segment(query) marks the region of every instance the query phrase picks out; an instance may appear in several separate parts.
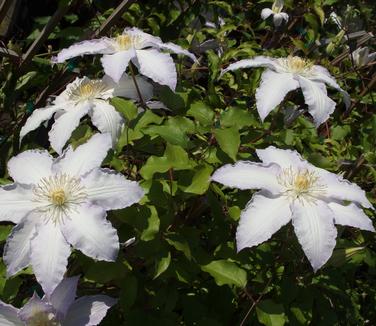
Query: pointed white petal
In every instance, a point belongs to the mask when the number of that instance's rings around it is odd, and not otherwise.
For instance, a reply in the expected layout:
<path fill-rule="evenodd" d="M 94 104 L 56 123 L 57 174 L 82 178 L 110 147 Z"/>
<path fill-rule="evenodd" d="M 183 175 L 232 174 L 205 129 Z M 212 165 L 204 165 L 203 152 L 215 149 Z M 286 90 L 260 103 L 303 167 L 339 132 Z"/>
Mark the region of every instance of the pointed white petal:
<path fill-rule="evenodd" d="M 91 105 L 87 100 L 83 103 L 75 106 L 73 110 L 70 110 L 63 114 L 57 119 L 55 121 L 49 133 L 49 138 L 51 146 L 58 154 L 61 154 L 64 146 L 69 139 L 73 131 L 76 129 L 80 122 L 80 119 L 87 114 L 91 107 Z"/>
<path fill-rule="evenodd" d="M 289 15 L 287 13 L 281 12 L 280 15 L 282 16 L 283 20 L 285 20 L 287 23 L 289 19 Z"/>
<path fill-rule="evenodd" d="M 77 277 L 66 278 L 56 287 L 54 291 L 48 299 L 48 300 L 52 305 L 57 313 L 60 320 L 63 320 L 66 314 L 70 307 L 73 303 L 76 296 L 76 292 L 79 276 L 75 276 Z"/>
<path fill-rule="evenodd" d="M 128 180 L 122 175 L 114 172 L 114 171 L 106 169 L 95 169 L 82 179 L 82 183 L 85 187 L 90 201 L 106 210 L 121 209 L 129 206 L 140 201 L 140 199 L 144 196 L 144 192 L 137 182 Z"/>
<path fill-rule="evenodd" d="M 261 12 L 261 18 L 264 20 L 268 18 L 269 16 L 273 14 L 273 11 L 269 8 L 264 8 Z"/>
<path fill-rule="evenodd" d="M 124 121 L 120 114 L 116 111 L 114 107 L 105 101 L 101 100 L 97 100 L 93 102 L 93 107 L 90 113 L 91 119 L 94 125 L 103 133 L 110 133 L 112 138 L 112 145 L 114 146 L 117 141 L 124 124 Z"/>
<path fill-rule="evenodd" d="M 116 304 L 117 300 L 105 295 L 95 295 L 93 296 L 84 296 L 75 301 L 69 310 L 67 315 L 64 321 L 64 326 L 85 326 L 98 325 L 101 321 L 106 315 L 109 308 Z"/>
<path fill-rule="evenodd" d="M 155 45 L 160 49 L 165 50 L 167 50 L 173 52 L 177 54 L 182 54 L 189 57 L 192 61 L 197 62 L 197 60 L 196 56 L 187 50 L 176 44 L 169 42 L 167 43 L 159 43 Z"/>
<path fill-rule="evenodd" d="M 34 209 L 36 208 L 36 204 L 33 200 L 34 196 L 32 191 L 31 186 L 22 185 L 18 184 L 11 184 L 0 188 L 0 221 L 10 221 L 16 224 L 18 223 L 28 214 Z"/>
<path fill-rule="evenodd" d="M 9 174 L 15 182 L 26 184 L 35 184 L 39 182 L 42 177 L 47 177 L 51 174 L 51 170 L 53 159 L 51 155 L 47 151 L 43 150 L 27 150 L 11 158 L 8 162 L 8 170 Z"/>
<path fill-rule="evenodd" d="M 280 13 L 278 13 L 273 15 L 273 22 L 275 27 L 279 27 L 282 23 L 284 19 L 284 16 Z"/>
<path fill-rule="evenodd" d="M 165 53 L 161 53 L 157 50 L 153 49 L 146 50 L 137 50 L 137 65 L 141 74 L 150 78 L 156 82 L 162 85 L 167 85 L 174 91 L 176 86 L 177 80 L 177 75 L 175 65 L 170 55 Z"/>
<path fill-rule="evenodd" d="M 62 107 L 55 105 L 43 108 L 34 110 L 32 114 L 30 115 L 25 124 L 21 129 L 20 134 L 20 141 L 22 141 L 22 138 L 31 131 L 35 130 L 37 128 L 45 121 L 51 119 L 51 118 L 55 112 L 62 109 Z"/>
<path fill-rule="evenodd" d="M 221 76 L 225 73 L 229 71 L 232 71 L 243 68 L 263 67 L 267 67 L 273 70 L 275 70 L 275 59 L 263 56 L 257 56 L 251 59 L 244 59 L 231 64 L 225 69 L 221 71 Z"/>
<path fill-rule="evenodd" d="M 33 324 L 32 324 L 30 319 L 37 316 L 42 313 L 45 314 L 54 314 L 54 310 L 52 306 L 48 303 L 40 299 L 36 293 L 34 291 L 34 293 L 31 299 L 20 309 L 19 314 L 20 319 L 24 321 L 27 325 L 35 325 Z M 42 326 L 45 323 L 41 323 Z"/>
<path fill-rule="evenodd" d="M 16 308 L 11 305 L 5 303 L 0 300 L 0 325 L 5 326 L 22 326 L 25 324 L 19 319 L 18 314 L 19 309 Z"/>
<path fill-rule="evenodd" d="M 269 69 L 264 71 L 261 77 L 261 83 L 259 87 L 256 91 L 256 99 L 257 109 L 261 119 L 263 121 L 272 110 L 278 105 L 282 102 L 287 93 L 300 87 L 299 82 L 294 79 L 292 74 L 288 73 L 277 73 Z"/>
<path fill-rule="evenodd" d="M 315 72 L 315 76 L 308 78 L 311 80 L 328 84 L 329 86 L 334 88 L 340 92 L 341 92 L 346 108 L 349 108 L 351 104 L 351 99 L 349 94 L 340 87 L 334 78 L 327 69 L 321 66 L 317 65 L 316 64 L 313 68 Z"/>
<path fill-rule="evenodd" d="M 51 295 L 55 288 L 62 280 L 67 266 L 68 260 L 71 250 L 69 245 L 62 233 L 59 226 L 50 221 L 37 225 L 37 232 L 35 236 L 31 241 L 31 253 L 30 255 L 32 267 L 37 280 L 41 285 L 43 290 L 47 295 Z"/>
<path fill-rule="evenodd" d="M 85 174 L 95 168 L 98 168 L 107 155 L 108 150 L 111 148 L 112 142 L 110 134 L 101 134 L 99 133 L 94 135 L 85 143 L 79 146 L 74 150 L 70 146 L 65 152 L 61 159 L 56 162 L 53 168 L 54 170 L 58 171 L 72 175 L 80 176 Z"/>
<path fill-rule="evenodd" d="M 107 38 L 103 38 L 101 39 L 96 39 L 85 41 L 80 42 L 60 51 L 56 57 L 51 60 L 55 63 L 61 63 L 71 58 L 88 54 L 107 54 L 115 52 L 111 40 Z"/>
<path fill-rule="evenodd" d="M 335 223 L 337 224 L 350 226 L 373 232 L 375 232 L 375 229 L 370 218 L 365 214 L 363 210 L 356 205 L 352 203 L 348 205 L 345 205 L 333 202 L 328 203 L 329 208 L 330 207 L 334 214 Z"/>
<path fill-rule="evenodd" d="M 120 80 L 128 65 L 130 60 L 136 56 L 135 51 L 133 49 L 121 51 L 108 55 L 104 55 L 101 59 L 102 64 L 105 73 L 113 79 L 116 84 Z"/>
<path fill-rule="evenodd" d="M 296 77 L 298 78 L 305 100 L 305 102 L 308 106 L 308 110 L 314 120 L 316 127 L 320 126 L 324 122 L 325 122 L 334 111 L 335 109 L 336 103 L 328 97 L 325 84 L 318 82 L 312 81 L 300 76 Z"/>
<path fill-rule="evenodd" d="M 259 193 L 256 193 L 241 214 L 239 223 L 236 234 L 237 248 L 238 252 L 244 248 L 255 246 L 267 240 L 283 226 L 291 220 L 291 211 L 289 206 L 289 202 L 285 196 L 282 196 L 274 198 L 268 198 Z"/>
<path fill-rule="evenodd" d="M 325 264 L 330 257 L 336 244 L 337 229 L 334 225 L 334 214 L 327 204 L 322 201 L 317 201 L 314 203 L 309 203 L 305 201 L 295 200 L 291 207 L 293 215 L 292 220 L 295 232 L 305 254 L 313 267 L 314 271 L 316 271 Z"/>
<path fill-rule="evenodd" d="M 65 237 L 73 247 L 79 250 L 88 256 L 94 259 L 109 261 L 114 261 L 116 260 L 119 248 L 119 239 L 116 231 L 112 226 L 110 222 L 106 220 L 106 214 L 105 210 L 98 206 L 94 205 L 84 205 L 70 215 L 70 219 L 68 219 L 60 226 Z"/>
<path fill-rule="evenodd" d="M 352 183 L 345 179 L 341 176 L 331 173 L 323 169 L 315 168 L 318 172 L 323 184 L 325 184 L 325 193 L 326 197 L 333 198 L 339 200 L 343 200 L 352 201 L 360 204 L 364 207 L 368 208 L 372 208 L 372 205 L 369 201 L 366 196 L 366 192 L 360 188 L 356 183 Z"/>
<path fill-rule="evenodd" d="M 39 219 L 38 213 L 31 213 L 28 217 L 22 220 L 18 225 L 14 227 L 6 242 L 4 249 L 4 254 L 3 259 L 5 264 L 7 268 L 7 275 L 10 276 L 14 275 L 29 265 L 30 265 L 30 252 L 31 240 L 34 236 L 36 232 L 35 221 Z"/>
<path fill-rule="evenodd" d="M 261 189 L 266 190 L 274 194 L 279 194 L 281 190 L 281 187 L 276 179 L 281 170 L 276 164 L 264 165 L 260 163 L 255 163 L 248 161 L 239 161 L 233 165 L 227 164 L 215 171 L 211 179 L 227 186 L 242 189 Z"/>
<path fill-rule="evenodd" d="M 297 151 L 286 149 L 280 149 L 273 146 L 270 146 L 264 149 L 257 149 L 256 152 L 257 155 L 263 163 L 267 165 L 274 163 L 278 165 L 283 169 L 287 168 L 292 167 L 302 168 L 307 167 L 308 163 L 301 156 Z"/>
<path fill-rule="evenodd" d="M 114 96 L 118 96 L 140 101 L 139 95 L 132 77 L 124 74 L 117 84 L 114 89 Z M 142 96 L 142 101 L 146 101 L 150 100 L 153 96 L 153 85 L 148 82 L 144 78 L 140 76 L 136 76 L 135 78 L 138 87 Z"/>
<path fill-rule="evenodd" d="M 157 44 L 161 44 L 163 43 L 161 39 L 160 38 L 144 32 L 139 29 L 135 27 L 129 28 L 128 27 L 124 29 L 123 34 L 126 34 L 136 38 L 137 40 L 136 48 L 138 49 L 142 49 L 146 47 L 154 46 Z"/>

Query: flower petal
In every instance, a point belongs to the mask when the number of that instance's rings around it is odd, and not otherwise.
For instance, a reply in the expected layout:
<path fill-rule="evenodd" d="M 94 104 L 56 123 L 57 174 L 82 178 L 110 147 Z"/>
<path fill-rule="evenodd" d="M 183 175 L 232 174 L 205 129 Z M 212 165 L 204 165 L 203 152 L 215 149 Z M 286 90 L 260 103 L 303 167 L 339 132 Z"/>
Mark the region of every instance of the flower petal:
<path fill-rule="evenodd" d="M 140 101 L 139 95 L 133 79 L 131 76 L 124 74 L 119 81 L 119 83 L 114 85 L 114 91 L 113 95 L 127 98 L 132 99 L 136 101 Z M 135 76 L 136 82 L 142 96 L 142 101 L 146 101 L 150 100 L 153 96 L 153 85 L 145 80 L 147 79 L 140 76 Z"/>
<path fill-rule="evenodd" d="M 274 163 L 278 165 L 283 169 L 289 168 L 291 167 L 304 168 L 311 165 L 302 158 L 300 154 L 296 151 L 287 149 L 280 149 L 273 146 L 270 146 L 264 149 L 257 149 L 256 152 L 257 155 L 263 163 L 267 165 Z"/>
<path fill-rule="evenodd" d="M 334 214 L 335 223 L 337 224 L 360 228 L 360 229 L 375 232 L 375 229 L 370 218 L 363 212 L 363 210 L 356 205 L 352 203 L 348 205 L 343 205 L 335 202 L 331 202 L 327 204 L 330 207 Z"/>
<path fill-rule="evenodd" d="M 10 235 L 9 235 L 4 248 L 4 253 L 3 260 L 7 268 L 7 275 L 10 276 L 14 275 L 29 265 L 30 265 L 30 260 L 31 240 L 34 236 L 36 232 L 35 222 L 39 217 L 37 213 L 31 213 L 29 217 L 25 219 L 13 228 Z"/>
<path fill-rule="evenodd" d="M 159 48 L 160 49 L 167 50 L 177 54 L 181 54 L 189 57 L 192 61 L 197 62 L 198 62 L 196 56 L 187 50 L 176 44 L 169 42 L 167 43 L 155 43 L 155 46 Z"/>
<path fill-rule="evenodd" d="M 299 82 L 294 79 L 292 74 L 288 73 L 277 73 L 269 69 L 264 71 L 261 77 L 261 83 L 259 87 L 256 91 L 256 97 L 257 109 L 261 119 L 263 121 L 272 110 L 278 105 L 282 102 L 287 93 L 300 87 Z"/>
<path fill-rule="evenodd" d="M 52 221 L 48 221 L 37 226 L 37 232 L 35 236 L 31 241 L 31 253 L 30 255 L 32 267 L 37 280 L 41 285 L 43 290 L 47 295 L 51 295 L 55 288 L 62 280 L 67 266 L 68 260 L 71 250 L 69 245 L 62 233 L 58 224 L 54 224 Z"/>
<path fill-rule="evenodd" d="M 5 303 L 0 300 L 0 325 L 5 326 L 24 326 L 24 323 L 19 319 L 18 314 L 19 309 L 16 308 L 11 305 Z"/>
<path fill-rule="evenodd" d="M 64 321 L 64 326 L 85 326 L 98 325 L 101 321 L 106 315 L 109 308 L 116 304 L 117 300 L 105 295 L 95 295 L 93 296 L 84 296 L 75 301 L 69 310 L 67 315 Z"/>
<path fill-rule="evenodd" d="M 71 58 L 88 54 L 106 54 L 113 53 L 114 51 L 111 40 L 107 38 L 103 38 L 99 39 L 88 40 L 73 44 L 73 45 L 59 52 L 57 56 L 51 60 L 55 63 L 61 63 Z"/>
<path fill-rule="evenodd" d="M 156 82 L 162 85 L 167 85 L 174 91 L 176 87 L 177 81 L 177 75 L 175 65 L 170 55 L 165 53 L 161 53 L 157 50 L 153 49 L 149 49 L 147 50 L 136 50 L 137 56 L 137 65 L 141 74 L 150 78 Z"/>
<path fill-rule="evenodd" d="M 317 201 L 313 203 L 305 201 L 295 200 L 291 207 L 293 215 L 292 221 L 298 240 L 301 245 L 304 252 L 311 264 L 315 272 L 326 263 L 330 257 L 336 244 L 337 229 L 334 225 L 334 214 L 325 202 L 321 201 Z"/>
<path fill-rule="evenodd" d="M 106 210 L 118 209 L 122 209 L 140 201 L 140 199 L 144 196 L 144 192 L 137 182 L 128 180 L 122 175 L 108 169 L 96 169 L 83 178 L 82 183 L 85 187 L 90 201 Z"/>
<path fill-rule="evenodd" d="M 126 27 L 123 32 L 123 35 L 126 34 L 133 37 L 138 40 L 137 41 L 137 49 L 141 49 L 146 47 L 155 46 L 155 44 L 158 44 L 163 43 L 161 39 L 159 37 L 146 33 L 139 29 L 135 27 L 130 28 Z"/>
<path fill-rule="evenodd" d="M 327 69 L 321 66 L 317 65 L 313 66 L 313 68 L 316 73 L 314 76 L 309 78 L 311 80 L 328 84 L 329 86 L 334 88 L 340 92 L 342 94 L 344 102 L 346 106 L 346 108 L 349 108 L 351 104 L 351 99 L 349 94 L 340 87 L 334 78 Z"/>
<path fill-rule="evenodd" d="M 111 148 L 112 143 L 110 133 L 102 134 L 98 133 L 93 135 L 87 142 L 79 146 L 74 150 L 70 147 L 66 150 L 61 158 L 54 164 L 53 169 L 57 171 L 71 175 L 81 176 L 85 174 L 95 168 L 98 168 L 107 155 L 108 150 Z"/>
<path fill-rule="evenodd" d="M 58 112 L 57 111 L 62 109 L 62 106 L 53 105 L 51 106 L 34 110 L 33 112 L 28 118 L 25 124 L 21 129 L 20 134 L 20 142 L 22 141 L 23 137 L 31 131 L 35 130 L 37 128 L 45 121 L 51 119 L 54 113 Z"/>
<path fill-rule="evenodd" d="M 315 82 L 301 76 L 297 76 L 305 99 L 305 102 L 308 106 L 308 110 L 314 120 L 316 127 L 320 126 L 324 122 L 325 122 L 334 111 L 335 109 L 336 103 L 328 97 L 325 84 L 319 82 Z"/>
<path fill-rule="evenodd" d="M 109 261 L 114 261 L 116 260 L 119 248 L 119 239 L 116 231 L 112 226 L 110 222 L 106 220 L 106 213 L 104 209 L 98 206 L 92 205 L 93 206 L 86 205 L 80 207 L 78 210 L 70 215 L 70 219 L 68 219 L 61 225 L 62 231 L 65 237 L 73 247 L 81 251 L 86 255 L 95 259 Z"/>
<path fill-rule="evenodd" d="M 342 176 L 331 173 L 323 169 L 316 168 L 322 181 L 325 186 L 326 196 L 339 200 L 343 200 L 352 201 L 360 204 L 364 207 L 368 208 L 372 208 L 372 205 L 369 201 L 366 196 L 366 192 L 360 188 L 357 184 L 350 182 L 342 177 Z"/>
<path fill-rule="evenodd" d="M 118 83 L 126 69 L 128 65 L 130 60 L 135 57 L 136 53 L 133 49 L 129 49 L 131 50 L 120 51 L 113 54 L 108 55 L 104 55 L 101 59 L 102 64 L 105 73 L 113 79 L 115 83 Z"/>
<path fill-rule="evenodd" d="M 252 247 L 261 243 L 267 240 L 283 226 L 291 220 L 291 212 L 287 198 L 284 196 L 273 198 L 268 198 L 260 193 L 256 193 L 241 214 L 239 225 L 236 232 L 237 250 L 239 251 L 247 247 Z"/>
<path fill-rule="evenodd" d="M 47 314 L 47 315 L 51 313 L 54 314 L 54 310 L 52 306 L 48 303 L 40 299 L 38 295 L 34 292 L 34 293 L 31 299 L 20 309 L 19 314 L 20 319 L 24 321 L 27 325 L 32 324 L 30 321 L 33 317 L 38 317 L 39 314 Z M 42 322 L 41 325 L 43 325 Z"/>
<path fill-rule="evenodd" d="M 51 295 L 48 300 L 52 305 L 56 311 L 58 316 L 58 319 L 63 320 L 68 311 L 70 307 L 73 303 L 76 296 L 76 292 L 79 276 L 74 277 L 65 278 L 55 289 Z"/>
<path fill-rule="evenodd" d="M 112 138 L 112 145 L 114 146 L 116 143 L 123 127 L 124 121 L 120 114 L 116 111 L 114 107 L 105 101 L 101 100 L 95 100 L 93 103 L 93 107 L 90 113 L 91 118 L 94 125 L 103 133 L 110 133 Z"/>
<path fill-rule="evenodd" d="M 51 155 L 45 150 L 27 150 L 11 158 L 8 162 L 8 170 L 9 174 L 15 182 L 26 184 L 37 184 L 42 177 L 47 177 L 51 174 L 51 170 L 53 159 Z"/>
<path fill-rule="evenodd" d="M 221 71 L 221 76 L 225 73 L 229 71 L 232 71 L 237 70 L 243 68 L 264 67 L 267 67 L 273 70 L 275 70 L 274 65 L 275 67 L 275 59 L 263 56 L 257 56 L 251 59 L 244 59 L 231 64 L 225 69 Z"/>
<path fill-rule="evenodd" d="M 64 146 L 69 139 L 72 133 L 78 126 L 82 117 L 86 115 L 91 107 L 91 105 L 87 100 L 83 103 L 75 106 L 73 110 L 67 111 L 58 118 L 53 125 L 49 133 L 49 138 L 51 146 L 58 154 L 61 154 Z"/>
<path fill-rule="evenodd" d="M 273 22 L 275 26 L 275 27 L 279 27 L 282 23 L 284 19 L 287 22 L 289 18 L 288 14 L 284 13 L 280 12 L 282 13 L 274 14 L 273 18 Z"/>
<path fill-rule="evenodd" d="M 26 185 L 15 184 L 11 184 L 0 188 L 0 221 L 10 221 L 16 224 L 18 223 L 28 214 L 34 209 L 36 208 L 36 204 L 33 200 L 34 196 L 31 187 Z"/>
<path fill-rule="evenodd" d="M 267 19 L 270 15 L 274 14 L 273 11 L 269 8 L 264 8 L 261 12 L 261 17 L 263 20 Z"/>
<path fill-rule="evenodd" d="M 226 186 L 242 189 L 263 189 L 275 194 L 279 194 L 281 190 L 281 187 L 278 183 L 277 176 L 280 172 L 280 168 L 276 164 L 269 165 L 265 165 L 248 161 L 239 161 L 233 165 L 227 164 L 215 171 L 211 179 Z"/>

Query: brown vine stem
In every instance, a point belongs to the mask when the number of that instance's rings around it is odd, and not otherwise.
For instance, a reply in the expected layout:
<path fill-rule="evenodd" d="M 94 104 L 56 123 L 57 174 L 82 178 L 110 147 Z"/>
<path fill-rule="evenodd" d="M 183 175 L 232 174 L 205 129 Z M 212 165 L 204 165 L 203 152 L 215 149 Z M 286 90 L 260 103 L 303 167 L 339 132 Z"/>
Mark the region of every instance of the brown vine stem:
<path fill-rule="evenodd" d="M 143 99 L 142 94 L 140 90 L 139 86 L 137 82 L 134 70 L 133 64 L 131 61 L 129 64 L 129 67 L 134 84 L 138 95 L 140 100 L 141 106 L 145 109 L 147 109 L 147 107 Z"/>

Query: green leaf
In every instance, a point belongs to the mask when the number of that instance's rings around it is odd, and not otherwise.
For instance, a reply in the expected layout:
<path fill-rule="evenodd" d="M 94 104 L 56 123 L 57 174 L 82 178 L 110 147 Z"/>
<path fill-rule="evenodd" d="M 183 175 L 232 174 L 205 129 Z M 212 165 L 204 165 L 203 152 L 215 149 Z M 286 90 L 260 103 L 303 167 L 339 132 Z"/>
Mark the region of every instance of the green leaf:
<path fill-rule="evenodd" d="M 166 235 L 166 241 L 177 250 L 183 252 L 187 259 L 190 260 L 192 258 L 190 249 L 189 245 L 185 239 L 180 235 L 175 233 L 168 233 L 170 234 Z"/>
<path fill-rule="evenodd" d="M 122 114 L 128 121 L 130 121 L 136 118 L 138 114 L 138 109 L 134 102 L 132 101 L 117 97 L 115 97 L 110 100 L 110 103 L 114 106 L 116 110 Z"/>
<path fill-rule="evenodd" d="M 251 114 L 248 111 L 236 108 L 230 108 L 223 112 L 220 119 L 222 128 L 223 127 L 236 127 L 238 130 L 244 127 L 252 125 L 255 121 Z"/>
<path fill-rule="evenodd" d="M 236 264 L 232 262 L 225 260 L 216 260 L 208 264 L 200 267 L 203 271 L 209 273 L 215 280 L 215 281 L 219 286 L 224 285 L 234 285 L 238 287 L 244 288 L 247 283 L 247 275 L 246 271 L 241 268 Z"/>
<path fill-rule="evenodd" d="M 141 168 L 140 173 L 143 178 L 147 180 L 152 178 L 155 172 L 162 173 L 166 172 L 170 169 L 180 170 L 189 169 L 193 168 L 196 164 L 188 158 L 188 154 L 179 146 L 172 145 L 167 143 L 166 149 L 164 155 L 161 157 L 154 156 L 150 156 L 146 162 L 146 164 Z"/>
<path fill-rule="evenodd" d="M 284 310 L 283 305 L 274 303 L 273 301 L 268 299 L 269 300 L 264 300 L 259 303 L 256 307 L 257 317 L 258 317 L 258 321 L 264 325 L 269 326 L 282 326 L 286 323 L 286 318 Z"/>
<path fill-rule="evenodd" d="M 160 258 L 158 262 L 156 264 L 156 272 L 153 278 L 154 279 L 155 279 L 161 275 L 162 273 L 166 271 L 170 264 L 171 260 L 171 255 L 169 251 L 167 254 L 167 256 Z"/>
<path fill-rule="evenodd" d="M 148 224 L 146 229 L 144 230 L 143 231 L 140 238 L 144 241 L 149 241 L 154 239 L 156 234 L 159 232 L 160 222 L 156 208 L 153 206 L 148 206 L 150 209 L 150 215 L 147 220 Z"/>
<path fill-rule="evenodd" d="M 198 168 L 194 175 L 191 183 L 188 187 L 184 189 L 184 192 L 198 194 L 204 194 L 207 190 L 210 184 L 210 177 L 213 170 L 213 167 L 209 165 L 205 165 Z"/>
<path fill-rule="evenodd" d="M 213 110 L 203 102 L 199 101 L 192 104 L 191 104 L 190 108 L 187 112 L 187 116 L 191 116 L 196 120 L 202 125 L 205 126 L 212 125 L 213 123 L 214 118 L 215 114 Z"/>
<path fill-rule="evenodd" d="M 238 129 L 235 127 L 229 127 L 231 128 L 219 129 L 215 129 L 214 132 L 217 141 L 221 149 L 231 158 L 236 162 L 238 149 L 240 145 L 240 135 Z"/>

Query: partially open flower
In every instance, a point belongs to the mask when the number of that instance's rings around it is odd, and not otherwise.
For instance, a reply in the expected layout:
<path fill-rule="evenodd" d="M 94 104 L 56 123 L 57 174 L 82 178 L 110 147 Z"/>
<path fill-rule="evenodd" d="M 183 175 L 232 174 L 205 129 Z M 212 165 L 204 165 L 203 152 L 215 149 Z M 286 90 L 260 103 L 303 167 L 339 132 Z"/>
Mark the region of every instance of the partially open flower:
<path fill-rule="evenodd" d="M 356 66 L 360 67 L 364 66 L 373 61 L 376 60 L 376 52 L 372 53 L 371 54 L 368 47 L 361 47 L 359 48 L 358 48 L 354 51 L 351 54 L 353 58 L 354 62 Z"/>
<path fill-rule="evenodd" d="M 23 152 L 9 160 L 8 165 L 9 174 L 15 183 L 0 188 L 0 220 L 17 223 L 7 240 L 4 251 L 4 259 L 8 275 L 13 275 L 27 266 L 31 264 L 37 279 L 46 294 L 51 294 L 64 275 L 72 246 L 86 255 L 99 260 L 112 261 L 116 259 L 119 248 L 118 233 L 106 219 L 106 211 L 124 208 L 138 202 L 143 196 L 144 192 L 137 182 L 128 180 L 122 175 L 108 169 L 101 169 L 100 166 L 111 146 L 111 136 L 107 134 L 95 134 L 84 144 L 79 146 L 74 150 L 70 146 L 58 159 L 53 159 L 47 151 L 31 150 Z"/>
<path fill-rule="evenodd" d="M 27 120 L 20 133 L 21 140 L 26 134 L 40 126 L 41 122 L 51 119 L 54 114 L 56 119 L 49 133 L 49 139 L 52 147 L 57 153 L 61 154 L 64 146 L 69 139 L 72 133 L 79 124 L 81 118 L 87 114 L 90 116 L 93 123 L 102 133 L 111 133 L 113 145 L 115 144 L 122 129 L 124 122 L 121 116 L 109 102 L 112 97 L 119 96 L 130 98 L 136 100 L 140 100 L 134 82 L 131 77 L 124 75 L 117 85 L 108 77 L 98 80 L 91 80 L 87 77 L 77 78 L 71 83 L 67 85 L 65 90 L 55 99 L 51 106 L 35 110 Z M 137 76 L 136 80 L 144 101 L 149 100 L 153 95 L 153 86 L 141 77 Z"/>
<path fill-rule="evenodd" d="M 60 63 L 74 57 L 90 54 L 103 54 L 101 60 L 105 73 L 109 76 L 117 83 L 125 71 L 130 61 L 136 66 L 141 74 L 150 78 L 160 84 L 169 86 L 172 90 L 176 90 L 177 76 L 175 65 L 170 55 L 166 53 L 160 52 L 160 50 L 165 50 L 180 54 L 186 55 L 194 61 L 198 60 L 193 54 L 177 45 L 173 43 L 165 43 L 159 38 L 143 32 L 136 28 L 126 28 L 121 35 L 110 39 L 106 37 L 99 39 L 84 41 L 73 45 L 66 49 L 63 49 L 53 60 L 53 62 Z"/>
<path fill-rule="evenodd" d="M 51 295 L 45 295 L 42 299 L 36 294 L 20 309 L 16 308 L 11 305 L 6 304 L 0 300 L 0 324 L 3 326 L 92 326 L 98 325 L 105 316 L 109 308 L 111 308 L 118 301 L 106 295 L 101 295 L 85 296 L 75 300 L 78 278 L 79 277 L 65 278 L 56 288 Z"/>
<path fill-rule="evenodd" d="M 242 212 L 236 235 L 237 247 L 238 251 L 248 247 L 253 247 L 267 240 L 284 225 L 291 221 L 300 244 L 315 271 L 325 264 L 332 254 L 336 241 L 337 231 L 334 224 L 346 225 L 374 232 L 374 228 L 371 221 L 360 207 L 373 208 L 363 190 L 355 184 L 349 182 L 341 177 L 312 165 L 306 161 L 295 151 L 278 149 L 272 146 L 255 152 L 263 163 L 258 163 L 247 161 L 240 161 L 233 165 L 226 165 L 220 168 L 213 174 L 212 179 L 227 186 L 242 189 L 262 189 L 255 194 Z"/>
<path fill-rule="evenodd" d="M 262 121 L 266 118 L 269 113 L 278 105 L 282 102 L 287 93 L 301 87 L 305 101 L 308 106 L 308 111 L 312 116 L 317 127 L 327 120 L 335 109 L 336 103 L 327 96 L 326 84 L 334 88 L 342 93 L 346 107 L 350 107 L 350 96 L 337 83 L 326 68 L 315 64 L 309 60 L 296 56 L 289 56 L 285 58 L 273 58 L 262 56 L 258 56 L 252 59 L 244 59 L 229 65 L 227 68 L 222 71 L 222 75 L 228 71 L 236 70 L 241 68 L 260 67 L 267 67 L 261 77 L 261 84 L 256 91 L 256 103 L 258 112 Z"/>
<path fill-rule="evenodd" d="M 275 0 L 273 4 L 271 9 L 267 8 L 263 9 L 261 13 L 261 16 L 263 20 L 267 19 L 268 17 L 272 15 L 273 17 L 273 21 L 275 26 L 278 27 L 282 24 L 283 20 L 288 21 L 289 17 L 287 13 L 282 12 L 283 7 L 284 5 L 284 1 L 282 0 Z"/>

